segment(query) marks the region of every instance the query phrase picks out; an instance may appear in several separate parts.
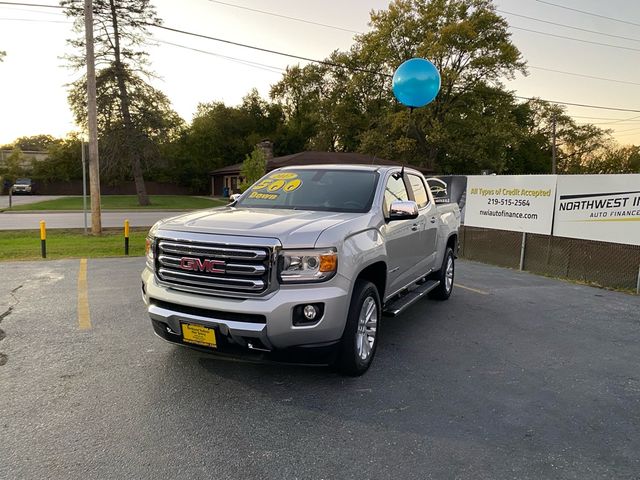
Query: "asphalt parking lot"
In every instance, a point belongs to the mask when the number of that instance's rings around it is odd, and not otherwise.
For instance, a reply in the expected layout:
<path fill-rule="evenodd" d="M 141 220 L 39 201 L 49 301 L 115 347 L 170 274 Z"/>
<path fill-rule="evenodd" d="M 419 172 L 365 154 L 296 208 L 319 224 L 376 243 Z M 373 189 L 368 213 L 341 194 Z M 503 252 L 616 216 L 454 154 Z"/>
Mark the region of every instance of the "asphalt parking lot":
<path fill-rule="evenodd" d="M 84 319 L 80 260 L 1 263 L 0 290 L 0 479 L 312 478 L 441 479 L 631 479 L 640 477 L 640 297 L 582 286 L 470 262 L 458 262 L 457 286 L 449 302 L 422 301 L 398 318 L 386 319 L 376 359 L 370 371 L 361 378 L 342 378 L 326 368 L 255 364 L 225 360 L 165 343 L 153 335 L 138 290 L 143 258 L 90 260 L 86 263 L 89 312 Z"/>

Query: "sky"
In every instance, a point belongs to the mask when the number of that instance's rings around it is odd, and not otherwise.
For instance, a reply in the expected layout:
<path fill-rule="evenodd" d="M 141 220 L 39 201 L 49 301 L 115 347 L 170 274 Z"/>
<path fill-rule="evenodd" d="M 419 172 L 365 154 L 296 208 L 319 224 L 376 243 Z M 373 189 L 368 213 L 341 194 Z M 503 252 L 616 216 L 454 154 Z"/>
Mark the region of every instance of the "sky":
<path fill-rule="evenodd" d="M 635 110 L 640 110 L 640 2 L 624 0 L 494 0 L 499 12 L 509 21 L 513 41 L 529 65 L 529 74 L 505 83 L 520 96 Z M 166 26 L 312 58 L 323 59 L 335 49 L 347 50 L 352 44 L 354 32 L 368 31 L 369 11 L 387 8 L 388 0 L 326 0 L 322 2 L 307 0 L 215 0 L 153 0 L 159 14 Z M 80 73 L 68 69 L 62 56 L 70 51 L 65 41 L 74 35 L 69 22 L 58 10 L 0 4 L 0 49 L 8 53 L 0 65 L 0 144 L 11 143 L 16 137 L 45 133 L 60 137 L 76 129 L 67 102 L 65 85 L 79 77 Z M 266 98 L 271 85 L 278 81 L 287 65 L 303 63 L 284 57 L 166 31 L 152 30 L 158 45 L 149 47 L 151 67 L 159 76 L 151 82 L 168 96 L 177 112 L 187 121 L 191 120 L 199 102 L 219 101 L 235 106 L 254 87 Z M 640 113 L 568 106 L 568 112 L 580 123 L 591 123 L 614 130 L 614 138 L 622 144 L 640 144 Z M 570 7 L 622 20 L 618 22 L 577 12 Z M 315 25 L 268 14 L 264 12 L 307 20 L 329 26 Z M 27 2 L 56 5 L 52 0 L 21 0 Z M 179 47 L 175 44 L 211 52 L 207 54 Z M 537 21 L 530 18 L 571 26 L 575 29 Z M 557 71 L 609 79 L 586 78 Z M 522 28 L 554 35 L 542 35 Z M 579 38 L 581 42 L 560 37 Z M 546 2 L 570 8 L 560 8 Z"/>

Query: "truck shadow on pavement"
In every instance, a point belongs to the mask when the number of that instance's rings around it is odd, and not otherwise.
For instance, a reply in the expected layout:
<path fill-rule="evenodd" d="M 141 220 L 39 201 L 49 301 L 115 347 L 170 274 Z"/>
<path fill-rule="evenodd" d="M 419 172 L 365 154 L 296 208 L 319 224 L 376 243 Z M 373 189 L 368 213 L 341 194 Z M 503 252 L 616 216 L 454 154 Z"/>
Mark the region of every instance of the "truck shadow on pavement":
<path fill-rule="evenodd" d="M 460 422 L 460 437 L 468 438 L 469 434 L 467 418 L 477 413 L 479 408 L 488 411 L 492 408 L 489 403 L 474 405 L 479 398 L 478 387 L 465 380 L 467 369 L 457 357 L 455 351 L 444 351 L 438 336 L 447 334 L 445 324 L 449 321 L 447 308 L 441 303 L 425 301 L 409 310 L 401 317 L 387 319 L 374 362 L 366 374 L 355 378 L 341 376 L 329 367 L 235 361 L 176 346 L 172 348 L 166 359 L 166 375 L 178 391 L 198 389 L 198 392 L 186 399 L 194 409 L 199 399 L 207 399 L 206 408 L 227 408 L 222 404 L 218 404 L 211 392 L 231 391 L 234 401 L 245 405 L 249 412 L 253 408 L 262 409 L 266 403 L 276 410 L 292 410 L 329 416 L 341 420 L 383 426 L 388 429 L 425 435 L 440 431 L 439 435 L 457 435 L 452 423 Z"/>

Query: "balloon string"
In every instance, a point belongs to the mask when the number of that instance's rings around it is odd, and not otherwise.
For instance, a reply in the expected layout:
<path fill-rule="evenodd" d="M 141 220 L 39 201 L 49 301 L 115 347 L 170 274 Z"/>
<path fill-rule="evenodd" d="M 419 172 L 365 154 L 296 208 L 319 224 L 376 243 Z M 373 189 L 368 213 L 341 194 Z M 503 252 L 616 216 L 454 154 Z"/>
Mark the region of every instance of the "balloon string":
<path fill-rule="evenodd" d="M 409 107 L 409 110 L 410 114 L 407 122 L 407 126 L 405 132 L 405 136 L 408 140 L 410 138 L 409 135 L 409 131 L 411 126 L 412 118 L 412 114 L 414 107 Z"/>

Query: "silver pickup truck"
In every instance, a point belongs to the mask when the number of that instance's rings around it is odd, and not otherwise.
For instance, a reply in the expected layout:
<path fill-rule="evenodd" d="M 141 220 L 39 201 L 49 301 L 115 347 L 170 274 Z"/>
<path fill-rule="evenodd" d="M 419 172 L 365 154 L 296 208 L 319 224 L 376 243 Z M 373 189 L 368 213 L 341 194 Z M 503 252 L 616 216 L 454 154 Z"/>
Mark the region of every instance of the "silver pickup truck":
<path fill-rule="evenodd" d="M 286 167 L 269 173 L 228 206 L 185 214 L 156 223 L 147 237 L 146 267 L 142 274 L 142 293 L 155 333 L 167 341 L 213 352 L 263 356 L 333 364 L 346 375 L 360 375 L 368 369 L 375 355 L 383 315 L 395 316 L 425 295 L 445 301 L 452 293 L 460 214 L 456 204 L 436 205 L 422 174 L 410 168 L 352 165 Z"/>

